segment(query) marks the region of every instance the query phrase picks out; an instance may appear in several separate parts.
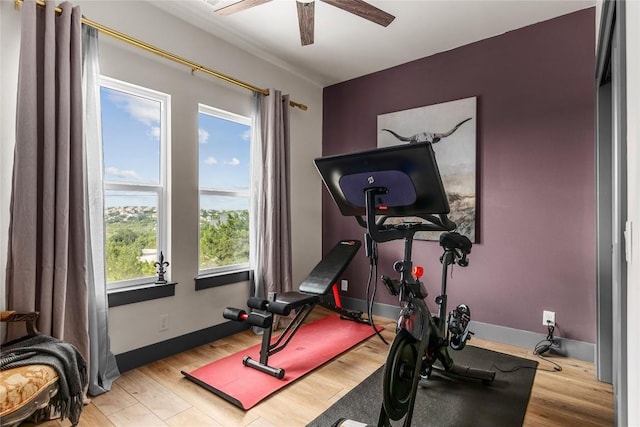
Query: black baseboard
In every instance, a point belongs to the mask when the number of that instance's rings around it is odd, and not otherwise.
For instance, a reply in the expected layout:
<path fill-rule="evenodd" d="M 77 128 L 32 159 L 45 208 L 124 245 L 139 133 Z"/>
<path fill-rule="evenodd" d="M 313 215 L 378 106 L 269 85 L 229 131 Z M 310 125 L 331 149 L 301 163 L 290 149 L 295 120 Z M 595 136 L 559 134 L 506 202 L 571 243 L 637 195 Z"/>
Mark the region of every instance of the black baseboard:
<path fill-rule="evenodd" d="M 156 361 L 211 342 L 234 334 L 248 329 L 246 322 L 226 322 L 221 324 L 144 347 L 119 354 L 115 356 L 119 371 L 122 373 Z"/>
<path fill-rule="evenodd" d="M 245 322 L 235 322 L 231 321 L 164 341 L 116 355 L 116 360 L 121 373 L 128 371 L 153 362 L 243 331 L 249 328 Z M 491 340 L 529 348 L 545 336 L 525 331 L 512 330 L 502 327 L 472 322 L 478 337 Z M 564 355 L 578 359 L 593 362 L 593 344 L 579 342 L 571 340 L 562 339 Z M 375 303 L 372 314 L 391 319 L 397 317 L 399 310 L 397 306 Z M 362 300 L 346 297 L 342 297 L 345 308 L 366 311 L 366 303 Z"/>

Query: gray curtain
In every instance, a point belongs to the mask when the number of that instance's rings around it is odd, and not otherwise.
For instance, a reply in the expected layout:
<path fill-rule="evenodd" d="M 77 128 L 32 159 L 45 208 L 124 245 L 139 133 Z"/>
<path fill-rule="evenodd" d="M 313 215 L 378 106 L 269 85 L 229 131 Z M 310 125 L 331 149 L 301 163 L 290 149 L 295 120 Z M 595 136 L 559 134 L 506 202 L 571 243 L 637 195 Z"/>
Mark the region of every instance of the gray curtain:
<path fill-rule="evenodd" d="M 69 342 L 88 360 L 89 346 L 87 315 L 85 196 L 83 182 L 81 10 L 66 3 L 61 4 L 62 14 L 56 14 L 51 1 L 46 8 L 37 7 L 34 1 L 28 0 L 21 6 L 21 42 L 16 121 L 16 139 L 10 212 L 9 241 L 6 275 L 7 305 L 10 309 L 23 311 L 36 310 L 40 312 L 38 327 L 41 332 Z"/>
<path fill-rule="evenodd" d="M 270 292 L 281 293 L 293 290 L 292 281 L 290 201 L 289 106 L 289 95 L 284 95 L 279 91 L 271 89 L 268 97 L 256 92 L 253 117 L 252 186 L 253 191 L 251 209 L 252 227 L 254 242 L 252 256 L 252 261 L 254 268 L 254 296 L 268 297 Z"/>
<path fill-rule="evenodd" d="M 104 205 L 103 172 L 100 102 L 98 30 L 84 25 L 82 29 L 83 65 L 84 125 L 85 161 L 85 180 L 87 223 L 87 276 L 88 298 L 88 316 L 90 343 L 89 378 L 89 395 L 98 395 L 110 390 L 113 382 L 120 375 L 114 355 L 110 352 L 110 341 L 108 329 L 108 302 L 104 258 Z"/>

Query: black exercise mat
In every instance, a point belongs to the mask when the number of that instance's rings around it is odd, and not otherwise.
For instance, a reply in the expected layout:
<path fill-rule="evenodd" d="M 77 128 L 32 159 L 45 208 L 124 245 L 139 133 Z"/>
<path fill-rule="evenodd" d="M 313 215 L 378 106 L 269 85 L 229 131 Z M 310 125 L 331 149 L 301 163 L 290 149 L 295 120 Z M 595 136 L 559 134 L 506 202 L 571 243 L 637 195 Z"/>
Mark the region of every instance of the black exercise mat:
<path fill-rule="evenodd" d="M 438 374 L 435 370 L 428 381 L 426 387 L 418 387 L 415 407 L 411 426 L 422 427 L 430 426 L 439 427 L 487 426 L 494 427 L 522 426 L 538 362 L 467 345 L 462 351 L 450 353 L 456 364 L 469 366 L 480 369 L 489 369 L 496 372 L 495 380 L 489 385 L 484 385 L 480 381 L 449 378 Z M 329 427 L 342 417 L 376 426 L 382 402 L 383 366 L 309 424 L 307 427 Z M 499 371 L 515 370 L 507 373 Z M 400 421 L 393 425 L 401 425 Z"/>

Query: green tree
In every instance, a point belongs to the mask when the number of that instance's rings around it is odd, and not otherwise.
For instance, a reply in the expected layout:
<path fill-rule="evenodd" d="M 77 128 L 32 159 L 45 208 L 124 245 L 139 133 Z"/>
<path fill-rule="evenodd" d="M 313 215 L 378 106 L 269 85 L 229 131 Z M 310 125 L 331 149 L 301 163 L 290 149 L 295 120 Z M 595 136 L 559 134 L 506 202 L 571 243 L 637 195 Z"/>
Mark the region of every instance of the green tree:
<path fill-rule="evenodd" d="M 146 262 L 142 259 L 143 249 L 157 248 L 156 233 L 157 223 L 155 210 L 144 210 L 140 208 L 132 212 L 129 207 L 123 214 L 123 208 L 112 208 L 107 211 L 105 248 L 106 256 L 107 281 L 111 282 L 156 275 L 154 262 Z M 244 263 L 249 261 L 249 210 L 220 211 L 216 210 L 200 210 L 200 268 L 209 268 Z"/>
<path fill-rule="evenodd" d="M 208 268 L 248 262 L 249 256 L 249 217 L 247 209 L 238 211 L 202 211 L 200 225 L 200 268 Z"/>
<path fill-rule="evenodd" d="M 146 262 L 140 259 L 145 248 L 156 248 L 155 224 L 149 221 L 123 221 L 107 224 L 107 229 L 105 246 L 106 258 L 106 273 L 108 282 L 124 280 L 140 277 L 153 276 L 155 272 L 154 262 Z"/>

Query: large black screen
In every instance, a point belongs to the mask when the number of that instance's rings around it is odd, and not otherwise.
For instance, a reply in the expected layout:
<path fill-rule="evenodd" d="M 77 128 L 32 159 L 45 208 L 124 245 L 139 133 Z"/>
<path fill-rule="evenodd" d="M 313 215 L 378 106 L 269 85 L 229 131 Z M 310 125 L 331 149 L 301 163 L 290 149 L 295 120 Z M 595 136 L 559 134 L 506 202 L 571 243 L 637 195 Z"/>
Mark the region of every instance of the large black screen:
<path fill-rule="evenodd" d="M 369 188 L 384 188 L 385 192 L 376 196 L 376 214 L 394 216 L 409 216 L 419 214 L 447 214 L 450 210 L 431 144 L 423 143 L 400 145 L 353 153 L 323 157 L 315 159 L 316 166 L 330 194 L 344 216 L 365 216 L 365 190 Z"/>

